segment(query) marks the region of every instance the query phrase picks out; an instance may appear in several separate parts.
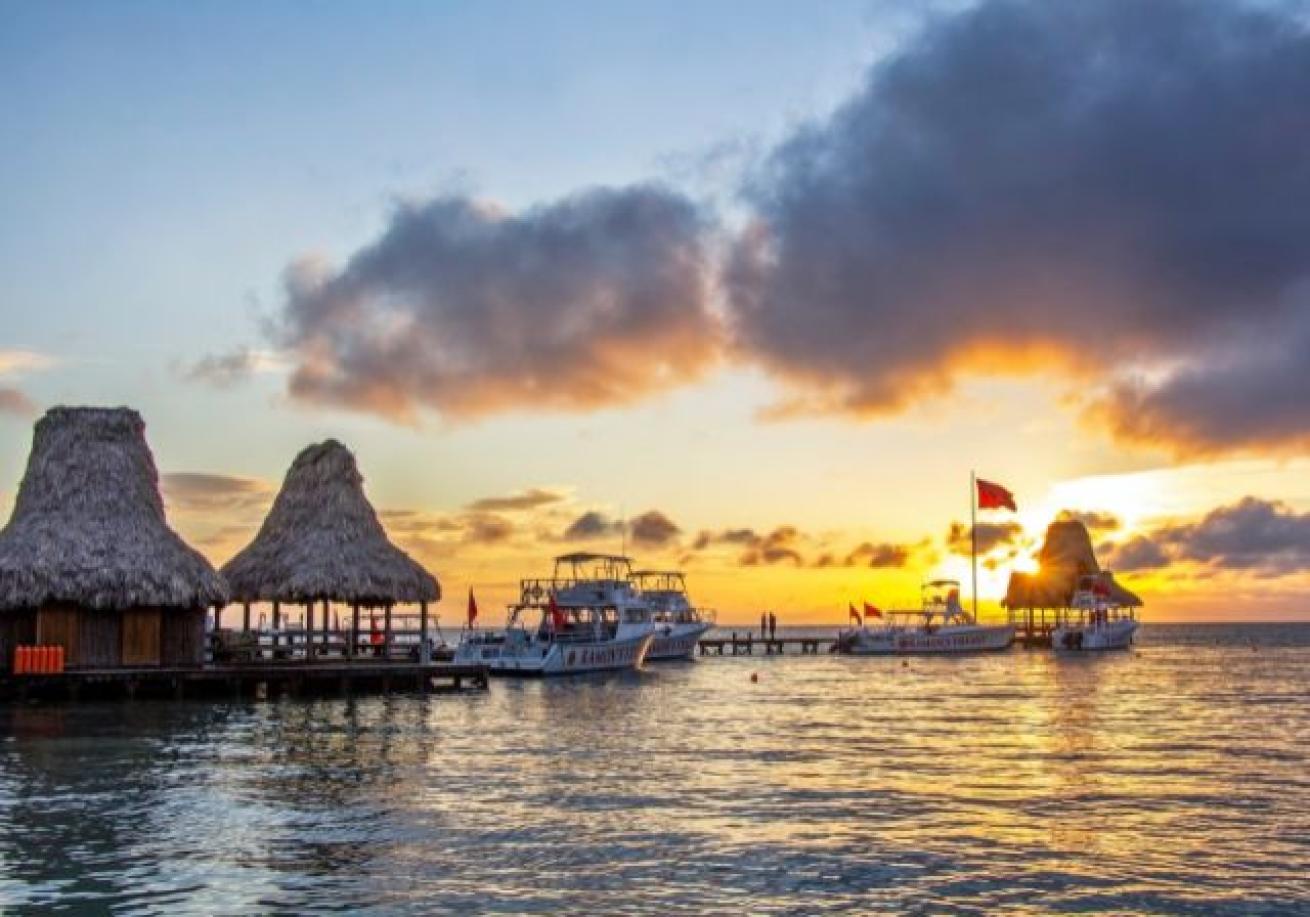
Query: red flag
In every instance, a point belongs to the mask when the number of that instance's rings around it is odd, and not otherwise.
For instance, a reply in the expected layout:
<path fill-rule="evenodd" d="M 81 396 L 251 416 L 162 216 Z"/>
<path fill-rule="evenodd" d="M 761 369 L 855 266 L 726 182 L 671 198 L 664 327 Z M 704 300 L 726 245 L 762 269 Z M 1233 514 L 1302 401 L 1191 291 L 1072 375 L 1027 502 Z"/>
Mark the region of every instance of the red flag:
<path fill-rule="evenodd" d="M 882 618 L 882 611 L 875 606 L 871 605 L 867 601 L 863 603 L 864 607 L 864 613 L 866 617 Z"/>
<path fill-rule="evenodd" d="M 467 618 L 467 626 L 471 629 L 478 616 L 478 609 L 472 588 L 470 587 L 468 595 Z"/>
<path fill-rule="evenodd" d="M 1004 487 L 998 484 L 978 479 L 977 483 L 978 508 L 983 509 L 993 509 L 1004 508 L 1017 512 L 1017 507 L 1012 493 Z"/>
<path fill-rule="evenodd" d="M 855 621 L 857 625 L 863 625 L 863 620 L 859 613 L 854 607 L 853 603 L 848 603 L 849 617 Z"/>
<path fill-rule="evenodd" d="M 551 621 L 552 629 L 558 632 L 564 629 L 566 622 L 566 618 L 558 606 L 553 592 L 549 596 L 548 609 Z"/>

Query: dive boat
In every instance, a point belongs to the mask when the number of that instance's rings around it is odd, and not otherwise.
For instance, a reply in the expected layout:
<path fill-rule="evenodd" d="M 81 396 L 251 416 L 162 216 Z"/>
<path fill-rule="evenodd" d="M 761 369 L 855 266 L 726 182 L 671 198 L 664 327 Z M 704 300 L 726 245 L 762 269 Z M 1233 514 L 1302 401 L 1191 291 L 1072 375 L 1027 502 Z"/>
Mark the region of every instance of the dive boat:
<path fill-rule="evenodd" d="M 657 634 L 649 607 L 631 583 L 631 564 L 625 556 L 577 553 L 556 557 L 553 577 L 521 580 L 519 601 L 509 607 L 508 623 L 502 632 L 468 634 L 454 655 L 457 663 L 485 664 L 493 675 L 548 676 L 640 668 Z"/>
<path fill-rule="evenodd" d="M 1010 625 L 980 625 L 959 603 L 959 582 L 952 580 L 935 580 L 923 585 L 923 599 L 921 609 L 884 612 L 880 624 L 870 626 L 867 620 L 863 626 L 840 632 L 831 652 L 853 655 L 890 655 L 955 654 L 1002 650 L 1013 644 L 1015 629 Z"/>
<path fill-rule="evenodd" d="M 713 612 L 697 608 L 691 603 L 687 590 L 684 576 L 681 572 L 645 570 L 632 573 L 632 580 L 640 595 L 650 607 L 656 630 L 655 638 L 647 655 L 647 660 L 691 659 L 700 639 L 714 624 Z"/>
<path fill-rule="evenodd" d="M 1113 602 L 1110 586 L 1101 574 L 1082 575 L 1071 599 L 1068 615 L 1051 633 L 1052 647 L 1059 652 L 1079 652 L 1130 648 L 1138 625 L 1133 608 Z"/>

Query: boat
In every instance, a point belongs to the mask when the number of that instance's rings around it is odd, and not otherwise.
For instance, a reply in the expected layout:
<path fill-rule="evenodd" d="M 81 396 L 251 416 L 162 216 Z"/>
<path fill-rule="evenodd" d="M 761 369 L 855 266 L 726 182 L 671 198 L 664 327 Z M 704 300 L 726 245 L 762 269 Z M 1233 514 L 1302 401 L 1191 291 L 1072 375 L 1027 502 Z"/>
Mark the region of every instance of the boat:
<path fill-rule="evenodd" d="M 1070 601 L 1070 608 L 1067 615 L 1051 633 L 1051 645 L 1058 652 L 1081 652 L 1131 648 L 1134 635 L 1139 625 L 1132 607 L 1121 605 L 1113 600 L 1112 591 L 1103 574 L 1089 574 L 1081 576 Z"/>
<path fill-rule="evenodd" d="M 653 621 L 656 627 L 656 636 L 646 657 L 648 661 L 686 659 L 692 658 L 700 639 L 714 624 L 713 612 L 696 608 L 690 601 L 684 575 L 677 571 L 642 570 L 632 573 L 632 580 L 641 596 L 651 608 Z"/>
<path fill-rule="evenodd" d="M 650 608 L 632 583 L 630 560 L 622 555 L 575 553 L 556 557 L 552 578 L 521 580 L 519 601 L 509 606 L 507 625 L 502 632 L 467 633 L 455 654 L 455 662 L 486 665 L 493 675 L 553 676 L 640 668 L 657 634 Z"/>
<path fill-rule="evenodd" d="M 877 624 L 870 626 L 868 619 L 859 627 L 841 631 L 831 651 L 851 655 L 889 655 L 956 654 L 1003 650 L 1012 646 L 1016 629 L 1010 625 L 982 625 L 961 606 L 959 582 L 940 578 L 924 584 L 921 608 L 912 610 L 891 610 L 882 612 Z"/>

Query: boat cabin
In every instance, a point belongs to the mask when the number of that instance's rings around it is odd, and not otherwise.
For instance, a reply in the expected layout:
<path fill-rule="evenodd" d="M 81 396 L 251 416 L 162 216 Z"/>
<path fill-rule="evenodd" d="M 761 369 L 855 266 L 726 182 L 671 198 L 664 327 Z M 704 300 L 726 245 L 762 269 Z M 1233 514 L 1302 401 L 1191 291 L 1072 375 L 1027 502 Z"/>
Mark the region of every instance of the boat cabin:
<path fill-rule="evenodd" d="M 713 619 L 713 614 L 693 606 L 689 597 L 683 573 L 676 571 L 642 570 L 631 573 L 632 581 L 641 596 L 651 607 L 654 622 L 664 624 L 698 623 Z"/>

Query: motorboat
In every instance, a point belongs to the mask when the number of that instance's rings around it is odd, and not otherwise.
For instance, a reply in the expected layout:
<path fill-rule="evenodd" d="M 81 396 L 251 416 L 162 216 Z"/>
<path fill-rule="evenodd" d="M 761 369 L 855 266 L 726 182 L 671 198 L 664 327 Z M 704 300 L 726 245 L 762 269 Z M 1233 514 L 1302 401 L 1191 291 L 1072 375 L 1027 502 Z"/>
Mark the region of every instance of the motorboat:
<path fill-rule="evenodd" d="M 982 625 L 961 606 L 959 582 L 942 579 L 923 584 L 921 608 L 912 610 L 889 610 L 872 619 L 866 618 L 861 626 L 840 632 L 831 651 L 851 655 L 889 655 L 956 654 L 1003 650 L 1012 645 L 1016 631 L 1012 625 Z"/>
<path fill-rule="evenodd" d="M 467 634 L 455 654 L 455 662 L 487 665 L 492 674 L 548 676 L 640 668 L 657 634 L 650 607 L 633 586 L 630 559 L 619 555 L 576 553 L 556 557 L 552 577 L 521 580 L 519 601 L 509 606 L 507 625 L 502 631 Z"/>
<path fill-rule="evenodd" d="M 1139 625 L 1133 608 L 1115 603 L 1110 586 L 1103 574 L 1088 574 L 1080 577 L 1070 602 L 1070 608 L 1063 620 L 1051 633 L 1052 647 L 1059 652 L 1080 652 L 1131 648 L 1134 635 Z"/>
<path fill-rule="evenodd" d="M 632 573 L 632 580 L 640 595 L 651 608 L 656 635 L 646 658 L 650 661 L 661 660 L 689 659 L 693 656 L 699 640 L 714 624 L 713 612 L 695 607 L 689 598 L 684 575 L 677 571 L 642 570 Z"/>

